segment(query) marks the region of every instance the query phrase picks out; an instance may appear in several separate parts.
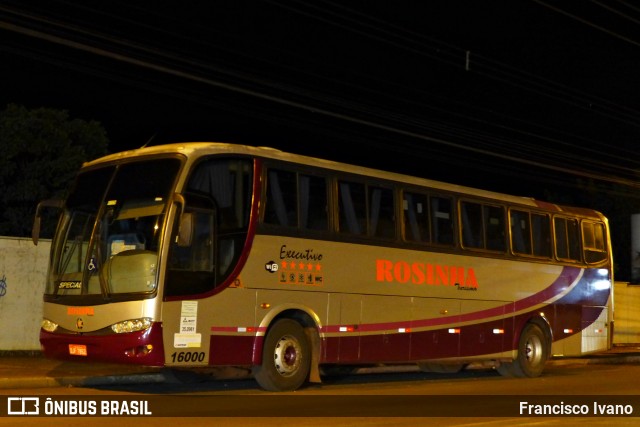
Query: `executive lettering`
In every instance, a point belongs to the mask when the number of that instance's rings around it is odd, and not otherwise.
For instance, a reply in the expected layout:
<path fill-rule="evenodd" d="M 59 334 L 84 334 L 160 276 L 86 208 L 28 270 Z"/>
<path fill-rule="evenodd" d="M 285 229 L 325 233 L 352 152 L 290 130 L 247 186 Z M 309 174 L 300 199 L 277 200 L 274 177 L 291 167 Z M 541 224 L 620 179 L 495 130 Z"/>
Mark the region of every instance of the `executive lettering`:
<path fill-rule="evenodd" d="M 451 266 L 427 263 L 410 263 L 403 261 L 394 262 L 389 260 L 379 259 L 376 262 L 376 280 L 380 282 L 393 282 L 405 284 L 447 286 L 456 286 L 462 290 L 475 290 L 479 287 L 474 269 L 461 266 Z"/>
<path fill-rule="evenodd" d="M 324 256 L 321 254 L 315 254 L 312 249 L 298 250 L 292 249 L 288 249 L 286 245 L 282 245 L 280 252 L 280 259 L 293 259 L 298 260 L 317 261 L 321 261 Z"/>

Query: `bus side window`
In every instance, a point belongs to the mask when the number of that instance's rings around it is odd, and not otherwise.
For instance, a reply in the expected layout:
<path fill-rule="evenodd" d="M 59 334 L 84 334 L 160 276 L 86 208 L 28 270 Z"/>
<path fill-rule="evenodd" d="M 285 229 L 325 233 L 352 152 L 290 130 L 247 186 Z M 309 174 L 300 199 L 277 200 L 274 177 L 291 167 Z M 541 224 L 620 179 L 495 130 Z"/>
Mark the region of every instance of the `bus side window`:
<path fill-rule="evenodd" d="M 403 195 L 403 212 L 404 216 L 403 229 L 404 238 L 409 241 L 422 242 L 429 242 L 428 213 L 428 201 L 427 196 L 420 194 L 405 192 Z"/>
<path fill-rule="evenodd" d="M 378 237 L 389 238 L 395 237 L 395 225 L 394 204 L 393 191 L 387 188 L 373 187 L 369 187 L 369 235 Z"/>
<path fill-rule="evenodd" d="M 453 221 L 452 202 L 450 198 L 440 197 L 434 197 L 430 197 L 430 210 L 431 226 L 432 242 L 438 244 L 453 245 Z"/>
<path fill-rule="evenodd" d="M 339 220 L 339 231 L 343 233 L 349 233 L 358 235 L 366 233 L 366 193 L 364 184 L 358 183 L 339 181 L 339 209 L 340 213 Z"/>
<path fill-rule="evenodd" d="M 500 206 L 484 205 L 479 203 L 465 202 L 461 202 L 462 237 L 463 245 L 468 248 L 484 249 L 496 251 L 505 251 L 506 246 L 505 237 L 505 215 L 504 208 Z"/>
<path fill-rule="evenodd" d="M 585 261 L 588 263 L 595 263 L 603 261 L 607 259 L 607 255 L 605 243 L 604 230 L 604 225 L 601 223 L 587 221 L 582 222 L 582 229 Z"/>
<path fill-rule="evenodd" d="M 265 211 L 264 222 L 268 224 L 296 227 L 298 226 L 297 209 L 297 193 L 296 174 L 293 172 L 270 169 L 267 174 L 267 194 L 265 204 Z"/>
<path fill-rule="evenodd" d="M 580 243 L 578 231 L 578 220 L 558 217 L 554 217 L 554 221 L 556 248 L 556 254 L 559 259 L 575 261 L 580 261 Z"/>
<path fill-rule="evenodd" d="M 505 251 L 505 217 L 504 208 L 497 206 L 484 205 L 484 222 L 485 220 L 484 229 L 485 233 L 486 249 L 498 251 Z"/>
<path fill-rule="evenodd" d="M 299 177 L 299 196 L 298 196 L 300 216 L 300 225 L 303 229 L 316 230 L 328 230 L 328 207 L 327 186 L 325 177 L 301 175 Z"/>
<path fill-rule="evenodd" d="M 549 258 L 551 257 L 551 236 L 550 219 L 548 215 L 537 214 L 533 213 L 531 216 L 532 236 L 533 242 L 533 255 L 538 256 Z"/>
<path fill-rule="evenodd" d="M 511 213 L 511 234 L 512 248 L 515 253 L 531 255 L 531 234 L 529 213 L 527 212 L 512 210 Z"/>
<path fill-rule="evenodd" d="M 222 232 L 247 227 L 250 213 L 251 187 L 251 163 L 242 159 L 212 159 L 199 164 L 189 179 L 187 191 L 200 194 L 209 195 L 215 202 L 218 209 L 218 220 Z"/>
<path fill-rule="evenodd" d="M 195 215 L 195 224 L 196 235 L 194 236 L 193 247 L 193 260 L 192 271 L 200 271 L 210 273 L 214 271 L 214 255 L 213 236 L 214 224 L 213 226 L 214 217 L 207 213 L 199 213 Z"/>
<path fill-rule="evenodd" d="M 165 296 L 186 295 L 192 295 L 210 291 L 216 284 L 216 272 L 215 243 L 213 238 L 215 219 L 213 211 L 193 206 L 194 200 L 192 196 L 188 203 L 188 214 L 193 216 L 190 239 L 180 239 L 188 242 L 188 244 L 182 244 L 177 237 L 179 233 L 178 229 L 180 224 L 176 223 L 174 233 L 175 239 L 171 245 L 165 285 Z"/>
<path fill-rule="evenodd" d="M 470 248 L 483 248 L 484 246 L 482 227 L 482 210 L 480 204 L 467 202 L 461 202 L 461 219 L 462 223 L 461 225 L 463 246 Z"/>

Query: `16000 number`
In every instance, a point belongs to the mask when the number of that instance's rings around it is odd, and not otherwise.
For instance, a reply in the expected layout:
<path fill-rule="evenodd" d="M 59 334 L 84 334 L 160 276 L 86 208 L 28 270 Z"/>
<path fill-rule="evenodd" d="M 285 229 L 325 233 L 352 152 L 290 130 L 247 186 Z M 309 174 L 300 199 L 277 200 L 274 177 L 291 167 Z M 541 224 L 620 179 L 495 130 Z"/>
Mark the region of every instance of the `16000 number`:
<path fill-rule="evenodd" d="M 175 352 L 171 356 L 172 362 L 175 363 L 204 362 L 205 358 L 205 352 L 181 352 L 175 353 Z"/>

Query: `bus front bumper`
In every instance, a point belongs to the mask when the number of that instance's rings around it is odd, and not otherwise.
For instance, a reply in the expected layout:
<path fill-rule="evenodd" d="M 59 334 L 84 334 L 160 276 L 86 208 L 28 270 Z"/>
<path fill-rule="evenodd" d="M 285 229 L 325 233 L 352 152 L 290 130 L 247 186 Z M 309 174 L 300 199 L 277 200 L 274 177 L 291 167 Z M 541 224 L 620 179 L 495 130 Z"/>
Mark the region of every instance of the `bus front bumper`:
<path fill-rule="evenodd" d="M 79 334 L 69 334 L 50 332 L 40 329 L 40 342 L 43 354 L 48 358 L 65 360 L 133 364 L 148 366 L 164 366 L 164 353 L 162 339 L 162 327 L 160 323 L 153 323 L 149 329 L 143 331 L 128 333 L 103 335 Z"/>

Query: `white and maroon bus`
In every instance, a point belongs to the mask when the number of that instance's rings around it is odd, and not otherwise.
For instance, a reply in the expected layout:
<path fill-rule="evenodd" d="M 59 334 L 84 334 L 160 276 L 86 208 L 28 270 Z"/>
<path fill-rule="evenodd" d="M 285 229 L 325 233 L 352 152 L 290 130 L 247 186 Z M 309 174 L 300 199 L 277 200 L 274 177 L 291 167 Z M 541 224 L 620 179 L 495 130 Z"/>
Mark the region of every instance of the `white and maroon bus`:
<path fill-rule="evenodd" d="M 540 376 L 548 357 L 581 355 L 610 348 L 613 324 L 611 248 L 607 218 L 592 210 L 565 206 L 281 152 L 273 149 L 218 143 L 185 143 L 144 148 L 110 155 L 84 164 L 66 200 L 40 203 L 33 232 L 37 243 L 41 208 L 54 205 L 62 211 L 52 247 L 40 340 L 46 357 L 189 368 L 224 366 L 250 367 L 259 385 L 266 390 L 295 390 L 308 381 L 319 382 L 323 371 L 369 365 L 414 363 L 426 371 L 453 372 L 477 361 L 493 365 L 502 375 L 528 377 Z"/>

